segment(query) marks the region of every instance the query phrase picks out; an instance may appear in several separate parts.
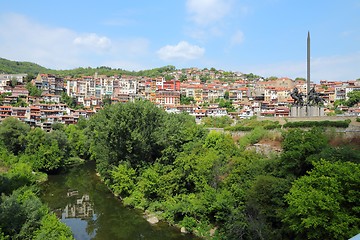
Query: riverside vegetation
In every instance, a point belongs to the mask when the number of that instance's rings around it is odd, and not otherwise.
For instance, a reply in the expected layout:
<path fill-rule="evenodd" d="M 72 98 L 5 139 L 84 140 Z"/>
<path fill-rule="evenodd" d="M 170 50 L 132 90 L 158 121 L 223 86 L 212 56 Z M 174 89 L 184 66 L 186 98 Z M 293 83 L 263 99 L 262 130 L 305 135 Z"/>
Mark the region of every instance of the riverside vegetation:
<path fill-rule="evenodd" d="M 46 133 L 37 128 L 31 129 L 20 121 L 10 118 L 3 120 L 0 126 L 1 158 L 0 188 L 2 195 L 0 202 L 0 239 L 12 238 L 39 239 L 61 239 L 72 238 L 69 229 L 58 221 L 40 201 L 36 196 L 38 183 L 46 179 L 46 174 L 40 172 L 50 172 L 79 163 L 84 159 L 96 161 L 97 170 L 105 184 L 128 206 L 151 212 L 161 219 L 207 239 L 348 239 L 359 232 L 360 220 L 360 154 L 358 142 L 342 140 L 335 145 L 333 133 L 325 131 L 320 127 L 303 130 L 298 128 L 282 129 L 276 127 L 277 135 L 270 131 L 277 123 L 260 123 L 252 119 L 254 128 L 244 136 L 234 140 L 230 134 L 207 130 L 203 125 L 197 125 L 191 116 L 184 114 L 169 114 L 147 101 L 138 101 L 133 103 L 109 105 L 87 121 L 82 119 L 77 125 L 55 125 L 52 132 Z M 245 147 L 257 142 L 264 138 L 281 140 L 282 153 L 264 156 Z"/>

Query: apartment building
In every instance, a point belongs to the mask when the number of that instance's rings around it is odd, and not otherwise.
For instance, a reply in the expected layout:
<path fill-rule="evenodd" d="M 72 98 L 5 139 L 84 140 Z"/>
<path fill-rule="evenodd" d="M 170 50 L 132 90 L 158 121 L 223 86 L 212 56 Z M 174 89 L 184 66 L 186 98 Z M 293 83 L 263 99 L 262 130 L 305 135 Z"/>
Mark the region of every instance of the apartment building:
<path fill-rule="evenodd" d="M 163 106 L 172 105 L 179 105 L 180 103 L 180 92 L 178 91 L 160 90 L 158 90 L 156 91 L 155 100 L 156 98 L 155 103 Z"/>
<path fill-rule="evenodd" d="M 64 79 L 51 74 L 38 74 L 36 78 L 32 80 L 33 86 L 34 84 L 37 88 L 42 90 L 44 94 L 50 93 L 51 94 L 61 95 L 61 94 L 64 90 Z"/>

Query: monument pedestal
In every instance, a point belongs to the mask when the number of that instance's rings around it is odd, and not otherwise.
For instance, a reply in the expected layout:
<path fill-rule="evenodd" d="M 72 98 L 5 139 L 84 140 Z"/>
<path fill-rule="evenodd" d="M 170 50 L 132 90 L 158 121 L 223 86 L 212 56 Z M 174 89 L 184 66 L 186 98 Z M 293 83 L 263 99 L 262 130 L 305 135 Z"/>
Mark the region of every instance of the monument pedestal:
<path fill-rule="evenodd" d="M 320 117 L 325 115 L 324 112 L 324 107 L 318 106 L 292 106 L 290 109 L 290 117 Z"/>

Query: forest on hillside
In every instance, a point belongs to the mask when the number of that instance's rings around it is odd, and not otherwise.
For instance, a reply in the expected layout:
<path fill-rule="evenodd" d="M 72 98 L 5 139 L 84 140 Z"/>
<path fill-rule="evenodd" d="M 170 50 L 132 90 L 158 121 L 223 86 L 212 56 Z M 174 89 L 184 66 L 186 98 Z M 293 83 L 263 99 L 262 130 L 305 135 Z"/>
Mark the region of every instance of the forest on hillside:
<path fill-rule="evenodd" d="M 152 69 L 136 71 L 131 71 L 125 70 L 118 68 L 113 68 L 105 66 L 95 67 L 80 67 L 72 69 L 65 70 L 61 70 L 49 69 L 32 62 L 25 62 L 13 61 L 2 58 L 0 58 L 0 73 L 11 74 L 23 73 L 28 74 L 35 76 L 40 73 L 53 74 L 62 77 L 69 77 L 94 76 L 96 72 L 98 75 L 115 76 L 128 75 L 133 76 L 156 77 L 163 76 L 168 77 L 167 73 L 175 70 L 175 67 L 171 65 Z"/>
<path fill-rule="evenodd" d="M 31 128 L 14 118 L 6 118 L 0 125 L 0 190 L 2 194 L 0 202 L 0 237 L 20 238 L 25 235 L 32 239 L 42 232 L 43 236 L 49 236 L 52 224 L 58 226 L 63 234 L 68 234 L 67 230 L 52 218 L 47 209 L 33 217 L 28 207 L 35 203 L 41 205 L 36 198 L 36 186 L 44 174 L 87 161 L 96 161 L 96 168 L 104 182 L 127 206 L 154 213 L 161 219 L 207 239 L 347 239 L 359 233 L 360 219 L 360 151 L 358 142 L 344 138 L 325 127 L 266 129 L 269 123 L 262 124 L 253 119 L 253 129 L 243 136 L 235 138 L 228 133 L 209 131 L 202 125 L 196 124 L 194 118 L 186 114 L 169 114 L 147 101 L 109 105 L 88 120 L 83 119 L 76 125 L 55 125 L 54 130 L 48 133 L 38 128 Z M 262 139 L 281 142 L 282 152 L 265 155 L 255 151 L 248 146 Z M 19 215 L 10 214 L 12 205 L 23 209 Z"/>
<path fill-rule="evenodd" d="M 2 58 L 0 58 L 0 74 L 4 73 L 9 74 L 23 73 L 30 75 L 28 78 L 30 80 L 40 73 L 51 74 L 61 77 L 70 77 L 75 78 L 85 76 L 94 76 L 95 74 L 109 76 L 133 76 L 154 78 L 159 77 L 163 77 L 167 80 L 175 79 L 173 73 L 177 70 L 183 72 L 180 75 L 179 80 L 182 81 L 187 80 L 186 69 L 176 69 L 176 67 L 171 65 L 149 69 L 136 71 L 132 71 L 126 70 L 119 68 L 113 68 L 105 66 L 93 67 L 79 67 L 72 69 L 66 69 L 60 70 L 50 69 L 46 68 L 34 63 L 29 62 L 25 62 L 13 61 Z M 234 81 L 235 77 L 233 72 L 222 72 L 220 79 L 226 81 Z M 261 77 L 251 73 L 249 74 L 244 74 L 243 76 L 248 79 L 253 80 Z M 204 82 L 211 79 L 208 73 L 200 75 L 199 79 Z M 210 68 L 211 72 L 218 73 L 220 72 L 214 68 Z M 209 70 L 206 68 L 202 70 Z"/>

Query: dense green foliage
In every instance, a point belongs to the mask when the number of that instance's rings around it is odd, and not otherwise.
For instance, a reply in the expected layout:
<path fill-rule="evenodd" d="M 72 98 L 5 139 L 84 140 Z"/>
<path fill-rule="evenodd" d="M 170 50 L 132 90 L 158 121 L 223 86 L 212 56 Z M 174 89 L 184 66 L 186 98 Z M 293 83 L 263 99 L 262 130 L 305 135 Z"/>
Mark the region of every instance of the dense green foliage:
<path fill-rule="evenodd" d="M 348 96 L 348 98 L 346 102 L 344 103 L 348 106 L 351 107 L 359 103 L 360 103 L 360 91 L 351 91 L 353 92 L 349 92 L 347 96 Z"/>
<path fill-rule="evenodd" d="M 230 134 L 206 130 L 203 125 L 197 125 L 194 118 L 186 114 L 169 114 L 147 101 L 137 101 L 132 103 L 108 105 L 87 121 L 81 119 L 77 125 L 55 125 L 53 131 L 48 133 L 36 128 L 31 129 L 20 121 L 10 118 L 3 120 L 0 126 L 0 190 L 3 194 L 0 203 L 0 236 L 11 236 L 27 238 L 64 238 L 71 235 L 68 229 L 59 223 L 28 188 L 47 177 L 41 171 L 52 171 L 76 163 L 81 159 L 94 159 L 101 177 L 114 194 L 120 197 L 126 205 L 155 213 L 158 217 L 208 239 L 348 239 L 359 231 L 360 207 L 359 203 L 360 155 L 359 146 L 353 145 L 330 146 L 329 139 L 335 137 L 320 127 L 303 130 L 297 128 L 269 130 L 279 126 L 278 122 L 249 120 L 242 120 L 238 126 L 253 129 L 235 140 Z M 265 139 L 281 140 L 282 152 L 278 154 L 262 155 L 246 147 Z M 19 209 L 18 214 L 11 216 L 12 209 Z"/>
<path fill-rule="evenodd" d="M 180 104 L 185 105 L 193 104 L 196 103 L 195 99 L 192 97 L 186 97 L 185 95 L 181 94 L 180 97 Z"/>
<path fill-rule="evenodd" d="M 227 112 L 235 112 L 235 109 L 233 105 L 232 106 L 232 101 L 224 99 L 217 99 L 218 104 L 219 102 L 219 107 L 222 108 L 226 108 Z"/>
<path fill-rule="evenodd" d="M 168 114 L 151 103 L 146 101 L 139 101 L 135 103 L 119 104 L 107 106 L 106 108 L 94 116 L 89 123 L 87 132 L 92 140 L 90 150 L 92 157 L 97 160 L 99 172 L 103 175 L 109 174 L 109 170 L 120 163 L 126 161 L 130 163 L 132 167 L 140 167 L 152 163 L 161 156 L 166 156 L 166 161 L 173 161 L 173 154 L 181 148 L 183 143 L 196 134 L 195 124 L 192 117 L 184 114 L 177 115 L 173 114 Z"/>
<path fill-rule="evenodd" d="M 283 125 L 283 127 L 287 128 L 291 128 L 310 127 L 330 127 L 347 128 L 349 125 L 351 121 L 352 120 L 334 121 L 330 121 L 326 120 L 324 121 L 304 121 L 288 122 Z"/>
<path fill-rule="evenodd" d="M 29 188 L 20 188 L 15 190 L 9 195 L 2 194 L 0 201 L 0 236 L 4 239 L 73 239 L 71 229 L 64 224 L 60 222 L 54 214 L 50 213 L 46 205 L 43 204 L 33 191 Z"/>
<path fill-rule="evenodd" d="M 89 121 L 86 132 L 91 141 L 90 148 L 91 157 L 97 161 L 97 168 L 105 182 L 114 193 L 123 199 L 124 204 L 155 213 L 161 218 L 206 238 L 223 239 L 299 239 L 307 238 L 318 239 L 350 238 L 358 231 L 359 205 L 357 201 L 359 165 L 360 156 L 356 148 L 344 146 L 335 148 L 330 146 L 328 137 L 322 129 L 315 128 L 308 130 L 292 129 L 283 131 L 282 154 L 269 157 L 245 150 L 247 145 L 255 143 L 264 138 L 269 137 L 270 133 L 265 127 L 279 124 L 275 122 L 244 120 L 241 125 L 254 129 L 235 143 L 230 135 L 213 131 L 207 132 L 188 115 L 167 114 L 148 102 L 139 101 L 134 103 L 120 104 L 108 106 Z M 332 201 L 332 208 L 320 208 L 325 201 Z M 329 179 L 329 183 L 320 184 L 322 178 Z M 311 195 L 306 192 L 309 187 L 314 189 Z M 354 170 L 353 174 L 349 174 L 350 169 Z M 216 229 L 215 234 L 210 229 Z M 310 201 L 313 205 L 305 204 Z M 325 175 L 325 171 L 332 175 Z"/>
<path fill-rule="evenodd" d="M 268 132 L 262 127 L 255 127 L 253 130 L 239 139 L 239 146 L 241 150 L 245 150 L 246 147 L 250 145 L 252 145 L 259 142 L 265 135 Z"/>
<path fill-rule="evenodd" d="M 29 92 L 29 96 L 32 96 L 41 97 L 42 91 L 42 90 L 38 88 L 34 85 L 32 83 L 28 82 L 26 85 L 26 88 Z"/>
<path fill-rule="evenodd" d="M 85 68 L 81 67 L 69 70 L 55 70 L 46 68 L 34 63 L 28 62 L 23 62 L 13 61 L 2 58 L 0 58 L 0 73 L 16 74 L 17 73 L 26 73 L 35 76 L 39 73 L 55 74 L 62 77 L 69 76 L 75 77 L 86 76 L 92 76 L 96 73 L 100 75 L 113 76 L 118 75 L 116 76 L 126 75 L 135 76 L 158 77 L 169 77 L 168 73 L 175 71 L 175 67 L 171 65 L 147 70 L 142 70 L 137 72 L 124 70 L 119 68 L 115 69 L 108 67 L 104 66 L 93 68 L 89 67 Z"/>
<path fill-rule="evenodd" d="M 289 205 L 284 220 L 297 235 L 297 239 L 346 239 L 359 233 L 360 219 L 360 211 L 358 201 L 360 197 L 360 165 L 348 162 L 339 162 L 331 163 L 323 160 L 313 164 L 314 168 L 305 176 L 303 176 L 294 182 L 289 192 L 286 196 L 286 200 Z"/>
<path fill-rule="evenodd" d="M 77 125 L 70 125 L 65 128 L 60 128 L 56 130 L 56 126 L 54 126 L 54 130 L 50 132 L 45 132 L 39 128 L 34 128 L 30 129 L 28 125 L 14 118 L 9 117 L 9 118 L 4 119 L 0 125 L 0 143 L 8 152 L 12 154 L 22 162 L 29 164 L 33 169 L 47 172 L 57 170 L 62 167 L 78 163 L 82 161 L 80 158 L 86 158 L 88 155 L 89 142 L 85 138 L 84 132 L 81 128 L 81 124 Z"/>
<path fill-rule="evenodd" d="M 25 150 L 26 145 L 25 140 L 26 135 L 30 131 L 30 127 L 27 125 L 14 118 L 9 117 L 2 121 L 0 129 L 0 142 L 6 147 L 8 151 L 13 153 L 16 155 L 21 152 Z"/>
<path fill-rule="evenodd" d="M 16 74 L 17 73 L 24 73 L 36 75 L 39 73 L 49 72 L 49 69 L 43 67 L 37 64 L 29 62 L 24 62 L 12 61 L 2 58 L 0 58 L 0 73 Z"/>
<path fill-rule="evenodd" d="M 209 116 L 211 117 L 206 117 L 202 118 L 201 123 L 204 124 L 205 127 L 220 128 L 222 128 L 230 126 L 233 122 L 233 121 L 229 116 L 225 116 L 217 117 Z"/>
<path fill-rule="evenodd" d="M 250 131 L 256 128 L 257 127 L 261 127 L 267 130 L 276 129 L 276 128 L 280 128 L 281 126 L 278 121 L 273 121 L 267 120 L 261 121 L 257 121 L 256 118 L 253 118 L 249 119 L 244 119 L 240 121 L 237 121 L 236 125 L 232 126 L 225 127 L 224 130 L 229 131 Z"/>
<path fill-rule="evenodd" d="M 82 119 L 78 125 L 62 126 L 54 126 L 54 130 L 48 133 L 38 128 L 31 128 L 24 123 L 14 118 L 9 117 L 3 120 L 0 125 L 0 192 L 1 196 L 0 203 L 0 239 L 73 239 L 71 230 L 64 224 L 60 222 L 54 214 L 50 213 L 48 208 L 40 200 L 37 196 L 37 184 L 46 180 L 48 176 L 43 172 L 55 171 L 61 168 L 82 162 L 82 158 L 88 157 L 88 144 L 84 134 L 84 124 Z"/>
<path fill-rule="evenodd" d="M 36 183 L 46 180 L 47 175 L 39 172 L 35 172 L 31 165 L 23 161 L 22 159 L 10 152 L 4 147 L 0 145 L 0 166 L 1 170 L 7 169 L 4 171 L 0 171 L 0 192 L 1 196 L 0 203 L 0 239 L 51 239 L 46 237 L 48 236 L 52 239 L 73 239 L 71 230 L 64 224 L 59 221 L 40 200 L 35 193 L 37 192 Z"/>
<path fill-rule="evenodd" d="M 284 133 L 284 140 L 282 143 L 283 152 L 281 156 L 281 169 L 285 174 L 292 175 L 299 177 L 303 175 L 312 168 L 312 160 L 311 156 L 321 153 L 328 145 L 326 136 L 323 134 L 322 129 L 314 128 L 308 131 L 304 131 L 299 129 L 292 129 Z"/>

